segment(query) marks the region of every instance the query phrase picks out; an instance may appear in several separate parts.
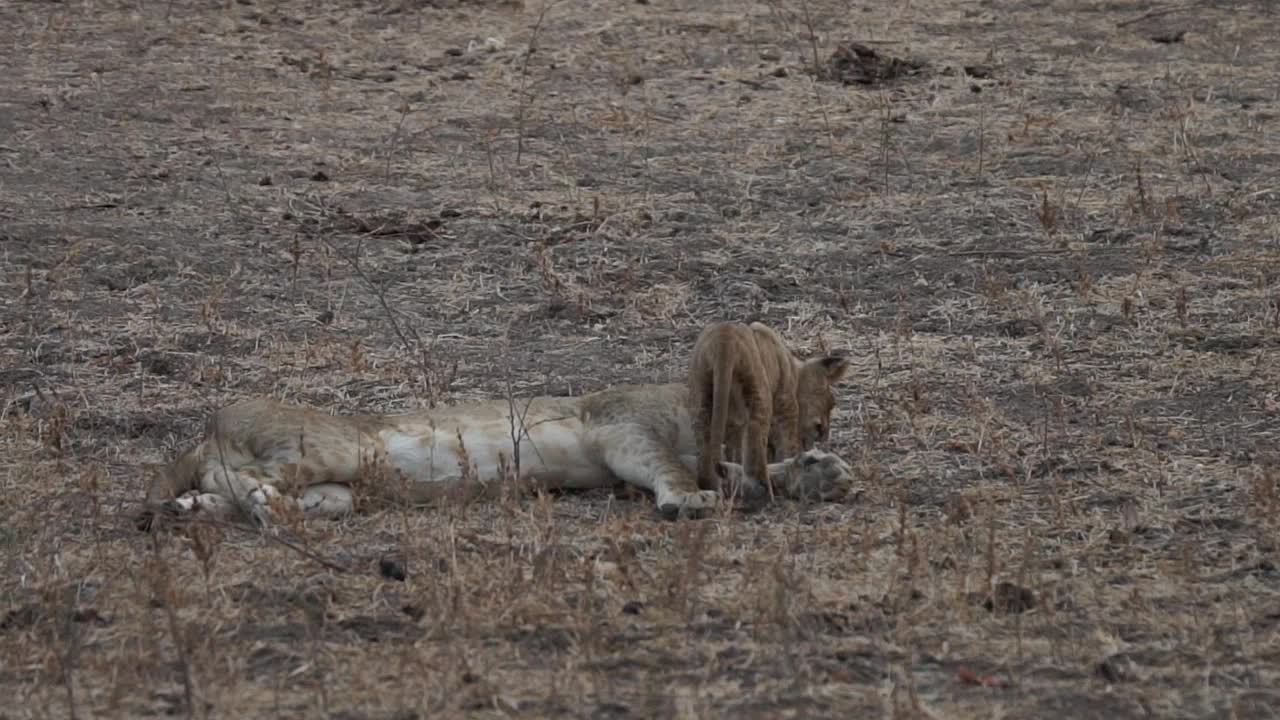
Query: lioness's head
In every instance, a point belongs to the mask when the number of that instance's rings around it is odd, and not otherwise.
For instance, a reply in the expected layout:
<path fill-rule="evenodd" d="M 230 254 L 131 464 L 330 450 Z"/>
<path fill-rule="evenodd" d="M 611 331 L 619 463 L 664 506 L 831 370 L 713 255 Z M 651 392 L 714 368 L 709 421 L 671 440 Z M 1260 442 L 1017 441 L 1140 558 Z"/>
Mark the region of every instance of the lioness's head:
<path fill-rule="evenodd" d="M 796 369 L 799 431 L 801 450 L 809 450 L 829 438 L 831 416 L 835 405 L 834 387 L 843 379 L 849 368 L 849 358 L 831 354 L 798 362 Z"/>
<path fill-rule="evenodd" d="M 784 461 L 782 471 L 777 474 L 771 472 L 776 489 L 784 496 L 800 501 L 840 501 L 846 498 L 854 485 L 855 476 L 851 466 L 838 455 L 818 449 L 810 449 Z M 742 465 L 727 461 L 721 461 L 715 466 L 725 494 L 735 496 L 747 507 L 758 507 L 768 499 L 767 489 L 753 478 L 747 475 Z"/>
<path fill-rule="evenodd" d="M 803 452 L 788 463 L 787 474 L 783 492 L 792 499 L 815 501 L 839 501 L 846 497 L 854 484 L 854 474 L 850 465 L 837 455 L 816 449 L 811 449 Z"/>

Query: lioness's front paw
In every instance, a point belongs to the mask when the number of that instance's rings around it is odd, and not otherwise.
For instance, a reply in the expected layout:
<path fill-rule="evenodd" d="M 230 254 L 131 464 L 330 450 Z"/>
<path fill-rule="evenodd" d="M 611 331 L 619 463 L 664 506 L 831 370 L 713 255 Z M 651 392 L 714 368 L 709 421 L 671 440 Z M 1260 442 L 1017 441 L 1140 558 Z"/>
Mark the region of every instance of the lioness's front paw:
<path fill-rule="evenodd" d="M 668 519 L 674 519 L 682 517 L 695 518 L 702 517 L 717 506 L 720 499 L 720 492 L 713 490 L 704 490 L 687 493 L 672 494 L 663 499 L 659 504 L 659 512 Z"/>
<path fill-rule="evenodd" d="M 751 476 L 747 475 L 743 466 L 734 462 L 722 461 L 717 464 L 717 472 L 720 478 L 722 493 L 727 499 L 735 499 L 745 507 L 755 507 L 768 500 L 769 490 L 766 486 Z"/>
<path fill-rule="evenodd" d="M 754 507 L 769 502 L 770 492 L 768 486 L 748 476 L 743 475 L 740 483 L 727 485 L 724 489 L 726 497 L 735 499 L 745 507 Z"/>

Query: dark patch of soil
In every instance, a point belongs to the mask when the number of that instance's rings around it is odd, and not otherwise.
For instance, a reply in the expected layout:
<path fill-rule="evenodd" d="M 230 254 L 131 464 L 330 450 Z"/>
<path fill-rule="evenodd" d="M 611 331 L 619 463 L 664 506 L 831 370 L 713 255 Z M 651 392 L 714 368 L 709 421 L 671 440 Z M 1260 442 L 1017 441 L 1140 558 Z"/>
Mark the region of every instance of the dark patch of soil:
<path fill-rule="evenodd" d="M 825 69 L 827 77 L 845 84 L 878 85 L 906 76 L 919 75 L 925 67 L 924 63 L 890 56 L 861 43 L 848 42 L 840 44 L 832 54 Z"/>

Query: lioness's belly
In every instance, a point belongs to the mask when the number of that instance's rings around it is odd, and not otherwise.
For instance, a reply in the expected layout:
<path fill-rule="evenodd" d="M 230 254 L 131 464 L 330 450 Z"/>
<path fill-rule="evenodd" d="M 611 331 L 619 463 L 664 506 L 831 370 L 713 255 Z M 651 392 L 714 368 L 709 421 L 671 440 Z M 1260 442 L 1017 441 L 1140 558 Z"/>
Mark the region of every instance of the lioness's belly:
<path fill-rule="evenodd" d="M 380 434 L 386 449 L 387 463 L 413 483 L 440 487 L 465 485 L 471 483 L 488 485 L 518 477 L 534 481 L 547 488 L 590 488 L 610 485 L 611 477 L 607 469 L 592 456 L 583 442 L 584 428 L 578 416 L 548 416 L 532 413 L 513 426 L 508 418 L 460 419 L 441 417 L 435 426 L 423 425 L 384 430 Z"/>

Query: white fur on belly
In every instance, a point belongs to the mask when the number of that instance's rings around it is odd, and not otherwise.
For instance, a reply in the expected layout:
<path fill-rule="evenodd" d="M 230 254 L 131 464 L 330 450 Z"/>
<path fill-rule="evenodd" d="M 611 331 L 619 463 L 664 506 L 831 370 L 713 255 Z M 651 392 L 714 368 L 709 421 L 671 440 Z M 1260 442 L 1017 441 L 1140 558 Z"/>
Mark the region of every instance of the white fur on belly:
<path fill-rule="evenodd" d="M 389 430 L 382 434 L 388 462 L 412 481 L 422 483 L 458 483 L 466 476 L 475 481 L 487 483 L 503 479 L 503 473 L 515 473 L 515 463 L 510 424 L 504 422 L 492 421 L 469 426 L 463 430 L 461 439 L 470 468 L 469 474 L 462 469 L 463 453 L 456 428 Z M 520 441 L 520 475 L 534 478 L 547 486 L 584 488 L 605 485 L 609 480 L 608 473 L 589 456 L 583 443 L 581 422 L 574 418 L 564 418 L 540 423 L 531 420 Z"/>

